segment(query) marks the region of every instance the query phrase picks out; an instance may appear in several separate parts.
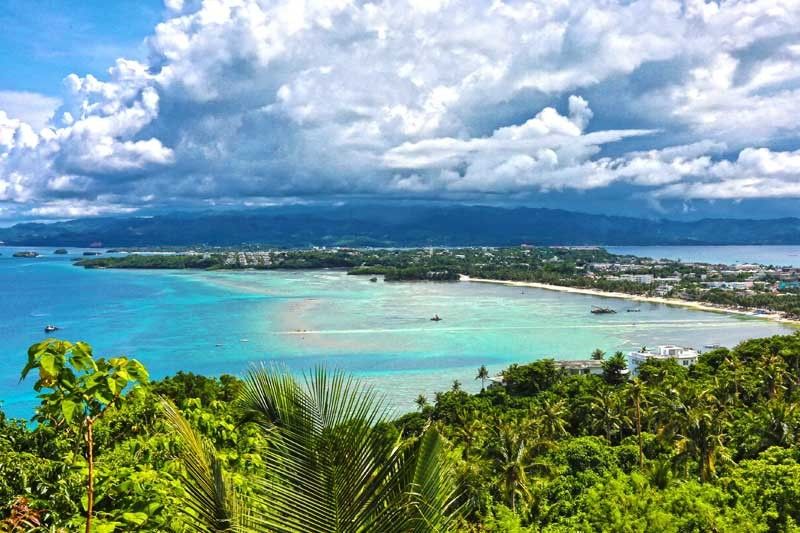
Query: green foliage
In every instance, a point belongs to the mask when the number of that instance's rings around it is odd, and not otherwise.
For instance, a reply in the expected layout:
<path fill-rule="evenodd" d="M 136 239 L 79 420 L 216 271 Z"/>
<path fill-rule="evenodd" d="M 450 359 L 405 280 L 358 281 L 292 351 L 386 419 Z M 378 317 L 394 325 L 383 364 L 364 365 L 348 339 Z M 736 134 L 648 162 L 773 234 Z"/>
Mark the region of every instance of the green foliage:
<path fill-rule="evenodd" d="M 602 365 L 603 373 L 603 377 L 608 384 L 613 385 L 618 385 L 622 383 L 626 380 L 626 376 L 625 372 L 627 368 L 627 363 L 624 354 L 618 351 L 612 355 L 609 359 L 603 361 Z"/>
<path fill-rule="evenodd" d="M 211 378 L 185 373 L 134 388 L 116 378 L 133 377 L 125 360 L 95 360 L 88 346 L 51 341 L 32 347 L 26 371 L 43 397 L 34 425 L 0 418 L 0 525 L 38 519 L 40 528 L 71 531 L 84 527 L 88 461 L 84 417 L 94 418 L 95 470 L 94 531 L 229 531 L 237 524 L 247 531 L 456 531 L 473 532 L 662 531 L 777 532 L 800 530 L 800 334 L 750 340 L 731 350 L 713 350 L 688 369 L 669 361 L 649 361 L 640 366 L 638 380 L 629 381 L 611 356 L 604 376 L 569 376 L 548 360 L 513 366 L 503 372 L 505 386 L 493 384 L 477 395 L 455 388 L 418 401 L 416 411 L 391 420 L 372 392 L 339 373 L 311 373 L 303 383 L 282 372 L 256 370 L 243 381 L 229 376 Z M 71 416 L 65 416 L 64 401 L 76 402 Z"/>
<path fill-rule="evenodd" d="M 108 407 L 119 407 L 122 403 L 123 392 L 130 384 L 147 382 L 149 376 L 143 365 L 134 359 L 122 357 L 94 359 L 91 347 L 83 342 L 71 343 L 67 341 L 48 339 L 30 347 L 28 354 L 28 361 L 21 374 L 21 379 L 25 379 L 32 370 L 38 370 L 38 378 L 33 388 L 38 392 L 49 391 L 40 395 L 41 403 L 37 411 L 36 420 L 58 426 L 62 424 L 73 427 L 83 425 L 87 418 L 91 419 L 101 415 Z"/>

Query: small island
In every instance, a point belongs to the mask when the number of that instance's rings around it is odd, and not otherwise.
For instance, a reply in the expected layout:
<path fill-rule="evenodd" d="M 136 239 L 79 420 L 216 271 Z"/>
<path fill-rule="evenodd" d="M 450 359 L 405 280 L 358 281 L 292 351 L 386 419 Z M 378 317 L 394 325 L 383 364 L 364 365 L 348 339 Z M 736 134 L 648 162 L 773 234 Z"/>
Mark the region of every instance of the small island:
<path fill-rule="evenodd" d="M 56 249 L 53 253 L 57 255 L 64 255 L 68 253 L 68 251 L 67 250 L 63 248 L 58 248 L 60 249 Z"/>
<path fill-rule="evenodd" d="M 39 256 L 39 252 L 29 251 L 20 251 L 15 253 L 14 252 L 13 257 L 18 258 L 34 258 Z"/>

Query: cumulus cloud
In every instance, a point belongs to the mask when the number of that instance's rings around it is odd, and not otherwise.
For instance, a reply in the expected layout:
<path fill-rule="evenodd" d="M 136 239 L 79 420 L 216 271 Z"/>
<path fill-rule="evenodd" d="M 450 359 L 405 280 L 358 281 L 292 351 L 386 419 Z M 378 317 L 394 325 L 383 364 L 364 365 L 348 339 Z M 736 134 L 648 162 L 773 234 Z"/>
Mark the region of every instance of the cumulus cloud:
<path fill-rule="evenodd" d="M 165 0 L 165 18 L 147 39 L 148 57 L 143 61 L 120 59 L 103 75 L 69 75 L 64 82 L 64 96 L 56 113 L 31 95 L 28 113 L 0 94 L 0 201 L 18 211 L 45 216 L 58 213 L 94 214 L 154 205 L 237 203 L 244 205 L 282 198 L 407 195 L 431 198 L 481 198 L 487 195 L 532 196 L 545 191 L 572 189 L 584 192 L 619 183 L 659 198 L 736 198 L 772 195 L 761 186 L 768 183 L 782 194 L 797 196 L 795 153 L 768 149 L 774 140 L 798 139 L 800 120 L 793 109 L 800 95 L 800 7 L 795 0 L 748 0 L 714 3 L 701 0 L 575 1 L 382 1 L 358 4 L 348 0 Z M 587 90 L 603 105 L 590 107 Z"/>
<path fill-rule="evenodd" d="M 33 128 L 37 130 L 46 126 L 52 118 L 55 111 L 61 103 L 60 99 L 32 92 L 24 91 L 6 91 L 0 90 L 0 109 L 9 117 L 19 120 L 28 124 Z"/>
<path fill-rule="evenodd" d="M 748 148 L 741 151 L 735 161 L 720 161 L 710 166 L 705 173 L 696 180 L 672 184 L 657 191 L 656 197 L 675 197 L 693 199 L 730 199 L 800 197 L 800 150 L 789 152 L 775 152 L 765 148 Z"/>

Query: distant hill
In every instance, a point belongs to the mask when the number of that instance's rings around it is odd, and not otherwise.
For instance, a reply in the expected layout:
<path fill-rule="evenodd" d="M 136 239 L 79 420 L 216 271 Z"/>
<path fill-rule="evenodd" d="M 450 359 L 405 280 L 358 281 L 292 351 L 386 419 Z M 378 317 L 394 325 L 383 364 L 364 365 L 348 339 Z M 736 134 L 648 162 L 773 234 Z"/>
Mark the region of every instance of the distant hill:
<path fill-rule="evenodd" d="M 82 246 L 99 243 L 106 247 L 139 246 L 198 245 L 225 246 L 256 243 L 285 247 L 302 247 L 314 245 L 367 246 L 423 246 L 516 245 L 523 243 L 542 245 L 685 245 L 714 244 L 800 244 L 800 218 L 790 218 L 768 220 L 708 219 L 686 222 L 588 214 L 567 211 L 535 208 L 505 208 L 478 206 L 375 206 L 293 207 L 222 212 L 175 213 L 151 217 L 89 218 L 53 223 L 21 223 L 9 228 L 0 228 L 0 240 L 9 245 Z"/>

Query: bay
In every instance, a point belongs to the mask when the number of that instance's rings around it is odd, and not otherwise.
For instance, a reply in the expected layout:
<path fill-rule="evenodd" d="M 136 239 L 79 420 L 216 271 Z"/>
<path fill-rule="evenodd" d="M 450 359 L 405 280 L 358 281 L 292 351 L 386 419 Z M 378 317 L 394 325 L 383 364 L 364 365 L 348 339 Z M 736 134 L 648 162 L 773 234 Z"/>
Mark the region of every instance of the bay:
<path fill-rule="evenodd" d="M 60 326 L 57 337 L 90 342 L 99 356 L 125 354 L 140 359 L 156 378 L 184 370 L 210 375 L 229 373 L 240 376 L 252 364 L 282 365 L 299 374 L 321 364 L 346 371 L 374 385 L 398 411 L 410 410 L 418 393 L 432 397 L 458 379 L 467 390 L 476 391 L 480 385 L 473 377 L 482 363 L 494 374 L 513 362 L 523 363 L 546 357 L 585 359 L 596 346 L 609 352 L 667 343 L 698 347 L 711 342 L 731 346 L 746 338 L 792 332 L 791 326 L 754 318 L 702 312 L 656 304 L 637 304 L 624 300 L 481 283 L 371 283 L 367 277 L 351 276 L 337 270 L 216 272 L 172 271 L 86 270 L 70 263 L 84 251 L 71 249 L 66 256 L 53 255 L 53 249 L 33 248 L 43 254 L 37 258 L 11 258 L 16 249 L 0 248 L 0 398 L 9 416 L 30 417 L 36 402 L 31 380 L 18 383 L 28 346 L 46 337 L 43 329 L 48 323 Z M 591 305 L 611 306 L 621 311 L 615 315 L 590 315 Z M 625 313 L 626 307 L 640 307 L 639 313 Z M 429 321 L 435 313 L 444 318 L 440 323 Z"/>

